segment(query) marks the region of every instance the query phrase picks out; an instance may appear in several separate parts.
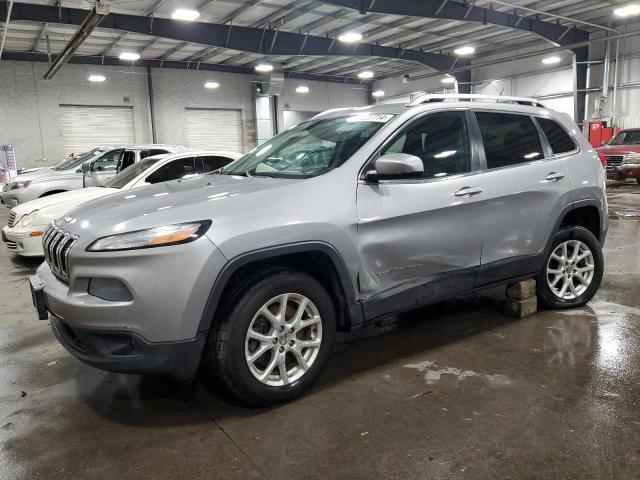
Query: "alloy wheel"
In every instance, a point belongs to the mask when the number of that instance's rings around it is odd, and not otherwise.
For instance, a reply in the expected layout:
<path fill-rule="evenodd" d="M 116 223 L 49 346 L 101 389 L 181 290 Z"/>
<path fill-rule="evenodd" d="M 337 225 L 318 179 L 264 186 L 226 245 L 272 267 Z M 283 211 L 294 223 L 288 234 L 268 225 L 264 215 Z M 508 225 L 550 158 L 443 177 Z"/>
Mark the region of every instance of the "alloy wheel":
<path fill-rule="evenodd" d="M 595 262 L 593 254 L 588 246 L 580 240 L 567 240 L 556 246 L 548 261 L 546 269 L 546 275 L 548 284 L 551 290 L 558 298 L 566 300 L 572 300 L 583 294 L 588 288 L 593 280 L 595 267 Z"/>

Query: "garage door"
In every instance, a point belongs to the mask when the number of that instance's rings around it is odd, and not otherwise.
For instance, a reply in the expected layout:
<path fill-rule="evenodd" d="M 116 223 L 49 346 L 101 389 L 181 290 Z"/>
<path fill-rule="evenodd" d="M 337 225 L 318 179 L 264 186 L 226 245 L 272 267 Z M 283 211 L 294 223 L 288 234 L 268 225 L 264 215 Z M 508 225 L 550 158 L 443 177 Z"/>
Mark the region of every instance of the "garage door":
<path fill-rule="evenodd" d="M 132 107 L 83 106 L 71 105 L 60 105 L 60 129 L 65 155 L 86 151 L 98 146 L 106 146 L 126 144 L 132 144 L 135 140 Z"/>
<path fill-rule="evenodd" d="M 191 148 L 224 150 L 242 153 L 242 135 L 241 110 L 219 109 L 200 109 L 186 108 L 186 131 L 185 135 L 186 145 Z"/>

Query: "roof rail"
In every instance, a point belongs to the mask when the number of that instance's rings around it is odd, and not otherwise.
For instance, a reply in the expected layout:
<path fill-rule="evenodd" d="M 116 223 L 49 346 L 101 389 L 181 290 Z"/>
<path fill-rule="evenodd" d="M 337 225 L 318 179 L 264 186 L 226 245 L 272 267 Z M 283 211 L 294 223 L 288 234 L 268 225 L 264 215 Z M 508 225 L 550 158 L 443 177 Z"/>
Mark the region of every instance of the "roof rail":
<path fill-rule="evenodd" d="M 527 97 L 503 96 L 475 94 L 427 94 L 419 97 L 407 104 L 408 107 L 415 106 L 427 103 L 464 100 L 473 101 L 494 101 L 498 103 L 514 103 L 531 106 L 546 108 L 545 105 L 536 99 Z"/>

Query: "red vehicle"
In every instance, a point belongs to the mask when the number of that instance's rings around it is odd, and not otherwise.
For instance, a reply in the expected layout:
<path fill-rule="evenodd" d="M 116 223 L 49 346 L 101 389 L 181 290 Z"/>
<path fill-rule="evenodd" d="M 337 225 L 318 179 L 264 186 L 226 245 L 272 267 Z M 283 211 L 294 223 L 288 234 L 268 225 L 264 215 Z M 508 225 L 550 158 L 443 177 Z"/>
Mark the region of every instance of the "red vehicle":
<path fill-rule="evenodd" d="M 619 180 L 624 180 L 628 178 L 635 178 L 640 185 L 640 128 L 622 130 L 607 144 L 597 149 L 599 155 L 602 161 L 606 166 L 607 174 L 608 178 Z"/>

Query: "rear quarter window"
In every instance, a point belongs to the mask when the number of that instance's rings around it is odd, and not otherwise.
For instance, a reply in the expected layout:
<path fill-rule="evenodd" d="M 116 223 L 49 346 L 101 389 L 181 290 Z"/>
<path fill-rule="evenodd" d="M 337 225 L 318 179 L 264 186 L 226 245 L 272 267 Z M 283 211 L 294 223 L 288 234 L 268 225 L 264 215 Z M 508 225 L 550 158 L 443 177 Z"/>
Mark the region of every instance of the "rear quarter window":
<path fill-rule="evenodd" d="M 562 126 L 556 121 L 551 119 L 536 117 L 536 119 L 544 133 L 555 155 L 571 152 L 576 150 L 577 146 L 575 142 Z"/>

